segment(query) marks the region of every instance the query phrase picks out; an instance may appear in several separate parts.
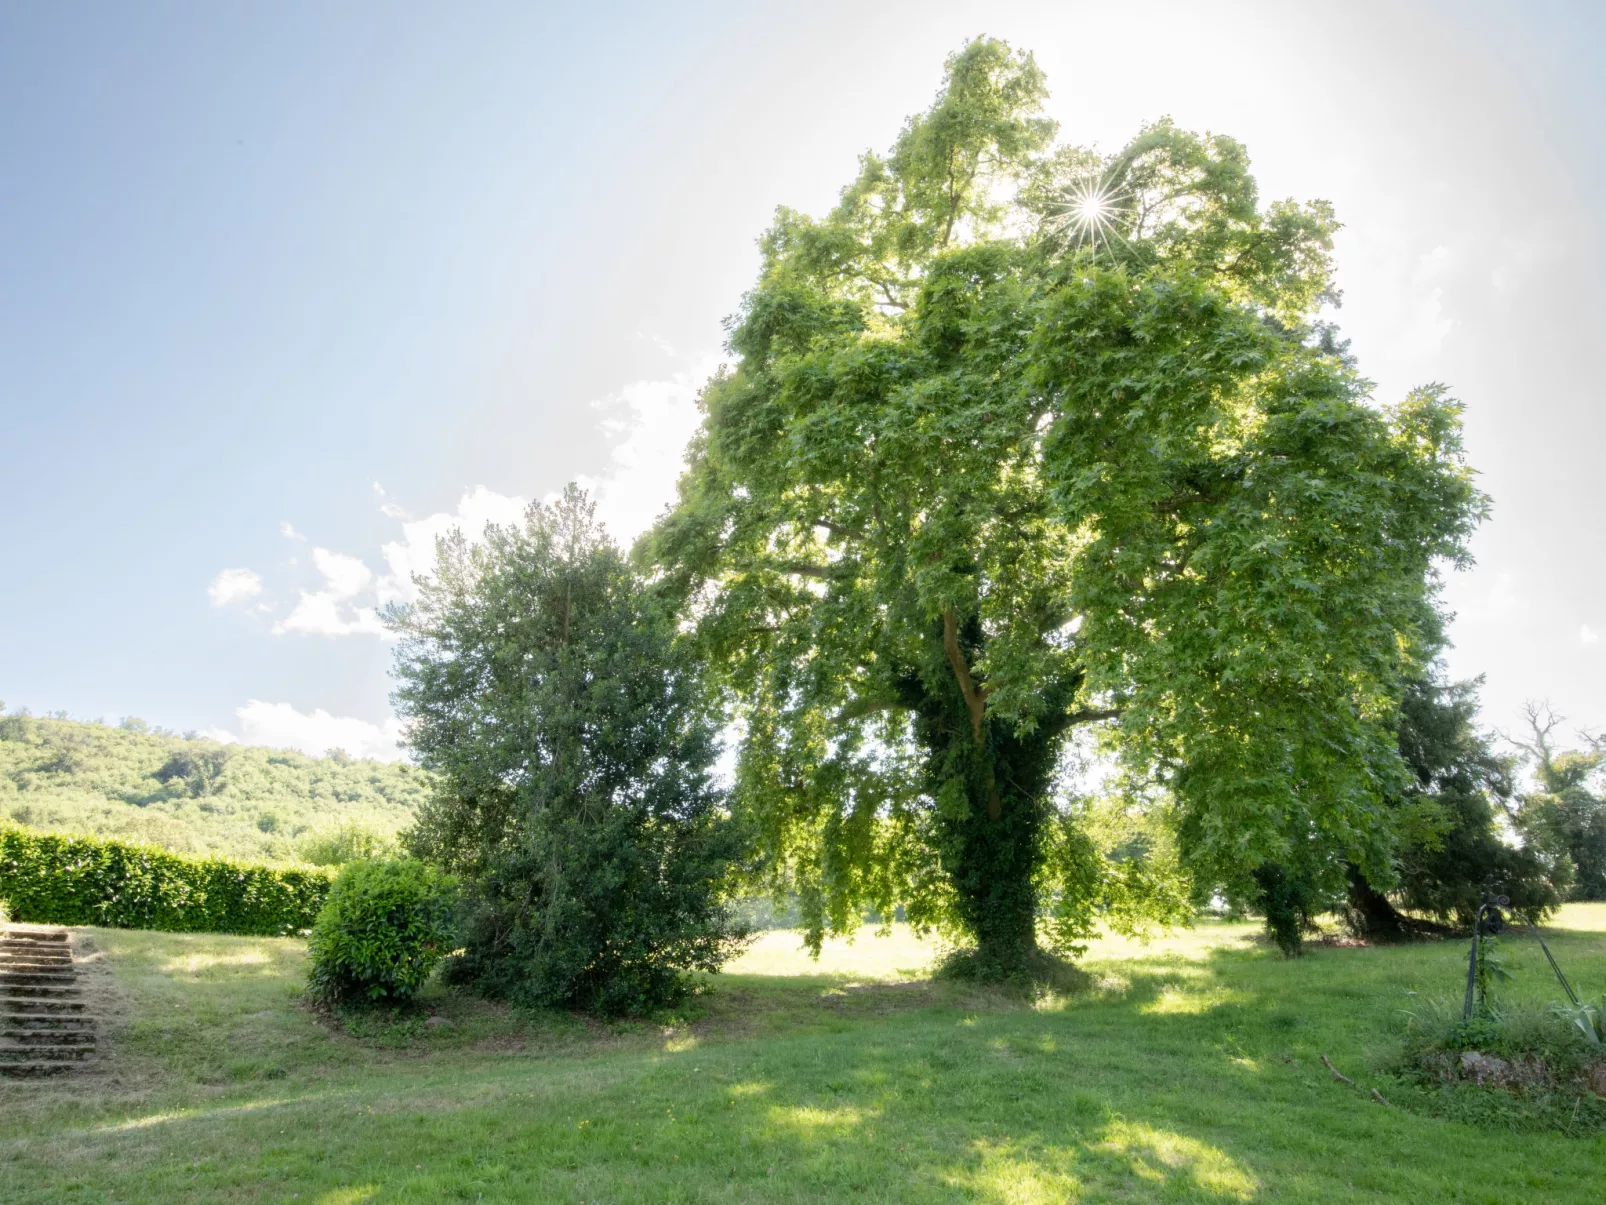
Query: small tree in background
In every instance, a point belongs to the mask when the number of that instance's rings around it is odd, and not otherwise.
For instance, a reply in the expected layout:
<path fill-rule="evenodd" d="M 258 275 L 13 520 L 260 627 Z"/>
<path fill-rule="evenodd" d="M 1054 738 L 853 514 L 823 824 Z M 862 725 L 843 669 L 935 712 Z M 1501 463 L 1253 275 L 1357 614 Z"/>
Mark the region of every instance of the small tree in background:
<path fill-rule="evenodd" d="M 1565 721 L 1546 704 L 1530 703 L 1526 708 L 1527 738 L 1511 740 L 1523 752 L 1533 767 L 1537 789 L 1520 795 L 1515 812 L 1516 824 L 1528 843 L 1550 861 L 1556 883 L 1573 900 L 1606 900 L 1606 800 L 1590 783 L 1606 759 L 1606 741 L 1584 734 L 1592 748 L 1587 751 L 1558 749 L 1554 732 Z"/>
<path fill-rule="evenodd" d="M 406 839 L 410 849 L 459 873 L 465 885 L 463 955 L 448 971 L 486 993 L 534 1004 L 591 1008 L 606 1013 L 640 1012 L 673 1002 L 685 990 L 687 970 L 718 970 L 743 937 L 721 902 L 721 884 L 741 849 L 709 773 L 718 748 L 695 668 L 676 649 L 672 619 L 654 603 L 608 539 L 584 494 L 571 486 L 554 506 L 532 505 L 522 526 L 488 527 L 483 545 L 471 545 L 459 532 L 439 544 L 437 570 L 412 606 L 391 608 L 387 620 L 403 639 L 397 654 L 397 712 L 409 722 L 409 742 L 440 785 Z"/>

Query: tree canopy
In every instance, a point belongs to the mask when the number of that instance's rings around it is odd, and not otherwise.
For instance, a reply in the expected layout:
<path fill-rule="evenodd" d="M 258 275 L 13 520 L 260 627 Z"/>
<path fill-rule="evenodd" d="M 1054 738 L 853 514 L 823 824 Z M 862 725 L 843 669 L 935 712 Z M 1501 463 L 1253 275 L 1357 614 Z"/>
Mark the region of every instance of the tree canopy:
<path fill-rule="evenodd" d="M 1105 725 L 1134 769 L 1168 789 L 1184 854 L 1203 882 L 1239 881 L 1268 863 L 1336 883 L 1350 860 L 1390 884 L 1395 838 L 1385 794 L 1405 779 L 1392 722 L 1403 670 L 1421 660 L 1437 559 L 1457 560 L 1483 505 L 1461 456 L 1457 406 L 1436 386 L 1380 407 L 1315 315 L 1329 297 L 1332 214 L 1325 202 L 1261 204 L 1242 145 L 1156 122 L 1113 157 L 1054 145 L 1043 76 L 1030 56 L 982 38 L 952 57 L 934 105 L 908 121 L 888 155 L 867 154 L 835 210 L 818 220 L 782 208 L 762 242 L 762 272 L 729 327 L 735 366 L 710 381 L 677 507 L 655 530 L 647 551 L 732 700 L 743 729 L 737 802 L 761 835 L 770 870 L 801 890 L 815 931 L 851 926 L 863 906 L 891 907 L 970 936 L 991 968 L 1007 970 L 1032 952 L 1037 910 L 1093 888 L 1053 879 L 1049 847 L 1069 819 L 1052 802 L 1058 763 L 1074 726 Z"/>

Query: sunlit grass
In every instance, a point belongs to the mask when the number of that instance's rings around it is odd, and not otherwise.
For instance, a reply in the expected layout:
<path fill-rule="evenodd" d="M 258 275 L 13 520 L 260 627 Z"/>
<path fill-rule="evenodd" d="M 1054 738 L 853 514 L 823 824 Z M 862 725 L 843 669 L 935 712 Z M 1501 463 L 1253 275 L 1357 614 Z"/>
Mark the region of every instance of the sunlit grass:
<path fill-rule="evenodd" d="M 825 976 L 850 978 L 868 982 L 898 982 L 924 977 L 943 950 L 939 939 L 917 937 L 907 924 L 895 923 L 886 934 L 867 925 L 851 938 L 826 938 L 818 960 L 810 955 L 797 932 L 789 930 L 762 932 L 745 952 L 728 966 L 727 974 L 781 977 Z"/>
<path fill-rule="evenodd" d="M 1315 948 L 1302 960 L 1286 963 L 1247 926 L 1214 923 L 1145 943 L 1105 937 L 1088 950 L 1086 989 L 1030 1000 L 921 978 L 941 950 L 902 928 L 828 944 L 819 963 L 800 950 L 797 934 L 768 934 L 680 1016 L 606 1026 L 561 1014 L 521 1014 L 431 988 L 425 1006 L 451 1025 L 426 1028 L 419 1019 L 347 1033 L 329 1027 L 298 1001 L 305 954 L 299 941 L 89 931 L 111 973 L 106 998 L 121 1010 L 108 1072 L 82 1081 L 0 1087 L 0 1200 L 10 1203 L 293 1200 L 328 1202 L 522 1201 L 823 1202 L 1353 1201 L 1597 1202 L 1606 1141 L 1475 1129 L 1376 1103 L 1370 1089 L 1409 1105 L 1409 1091 L 1384 1074 L 1406 1007 L 1430 994 L 1454 995 L 1464 972 L 1464 943 L 1369 949 Z M 1606 990 L 1606 907 L 1572 906 L 1550 930 L 1552 948 L 1580 991 Z M 1503 939 L 1512 996 L 1545 1000 L 1559 992 L 1535 943 L 1516 933 Z M 1360 1085 L 1337 1084 L 1320 1061 L 1324 1053 Z"/>

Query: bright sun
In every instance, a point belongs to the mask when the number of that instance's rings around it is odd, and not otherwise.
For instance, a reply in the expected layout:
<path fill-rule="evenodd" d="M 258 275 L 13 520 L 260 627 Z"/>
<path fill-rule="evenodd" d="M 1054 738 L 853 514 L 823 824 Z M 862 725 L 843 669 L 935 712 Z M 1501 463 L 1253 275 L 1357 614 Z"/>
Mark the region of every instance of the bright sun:
<path fill-rule="evenodd" d="M 1107 182 L 1095 175 L 1072 182 L 1064 190 L 1062 203 L 1048 221 L 1050 229 L 1076 243 L 1091 243 L 1096 247 L 1100 241 L 1107 241 L 1116 234 L 1117 202 L 1121 199 L 1109 189 Z"/>

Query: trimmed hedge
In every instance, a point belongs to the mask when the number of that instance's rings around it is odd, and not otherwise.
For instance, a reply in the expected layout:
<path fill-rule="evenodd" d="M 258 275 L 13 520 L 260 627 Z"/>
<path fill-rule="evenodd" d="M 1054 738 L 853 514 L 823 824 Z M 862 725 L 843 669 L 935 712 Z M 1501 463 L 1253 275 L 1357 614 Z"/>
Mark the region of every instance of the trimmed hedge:
<path fill-rule="evenodd" d="M 0 900 L 5 900 L 13 921 L 185 932 L 205 932 L 257 936 L 278 935 L 309 929 L 326 900 L 332 879 L 331 873 L 320 869 L 279 869 L 216 858 L 188 859 L 160 849 L 104 839 L 39 834 L 8 826 L 0 828 Z"/>

